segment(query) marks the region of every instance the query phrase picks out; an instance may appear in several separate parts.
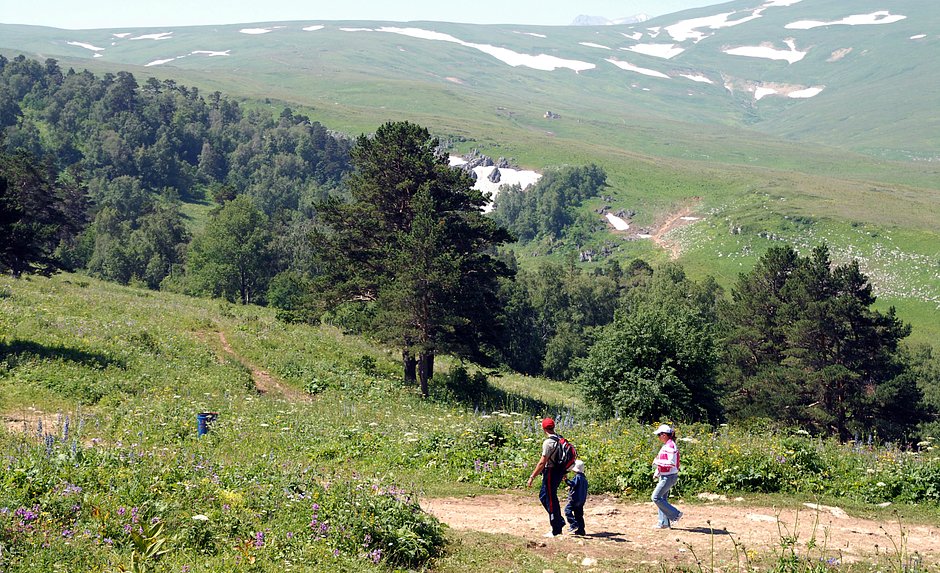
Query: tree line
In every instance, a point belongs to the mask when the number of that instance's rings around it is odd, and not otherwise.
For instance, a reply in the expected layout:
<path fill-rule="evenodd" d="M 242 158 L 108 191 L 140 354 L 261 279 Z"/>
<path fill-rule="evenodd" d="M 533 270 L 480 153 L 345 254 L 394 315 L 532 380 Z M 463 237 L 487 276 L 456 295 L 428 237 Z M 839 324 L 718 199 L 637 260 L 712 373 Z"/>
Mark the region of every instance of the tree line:
<path fill-rule="evenodd" d="M 403 376 L 428 395 L 437 354 L 447 353 L 488 366 L 574 382 L 601 415 L 716 422 L 727 419 L 769 419 L 848 439 L 865 432 L 893 439 L 940 428 L 940 362 L 930 347 L 913 348 L 903 343 L 910 330 L 892 311 L 875 311 L 871 285 L 855 263 L 835 265 L 824 244 L 805 257 L 789 247 L 771 248 L 751 271 L 741 275 L 727 293 L 712 279 L 692 281 L 677 264 L 653 268 L 639 259 L 624 266 L 614 260 L 588 270 L 573 261 L 521 269 L 511 247 L 516 239 L 559 238 L 578 225 L 577 205 L 606 186 L 606 175 L 596 165 L 558 170 L 530 191 L 508 190 L 491 217 L 481 212 L 486 200 L 466 174 L 450 167 L 437 139 L 420 125 L 393 121 L 352 141 L 286 109 L 276 118 L 242 109 L 217 93 L 205 99 L 192 88 L 151 80 L 141 88 L 129 73 L 97 78 L 87 72 L 61 72 L 51 59 L 43 66 L 24 58 L 0 59 L 0 92 L 13 94 L 0 113 L 4 128 L 0 157 L 0 199 L 3 247 L 1 267 L 14 275 L 77 268 L 106 279 L 250 303 L 270 303 L 284 320 L 326 321 L 400 349 Z M 209 196 L 216 204 L 203 229 L 191 235 L 180 204 Z M 72 97 L 85 98 L 87 108 L 72 106 Z"/>
<path fill-rule="evenodd" d="M 77 226 L 75 233 L 61 233 L 51 250 L 64 269 L 85 269 L 94 276 L 127 284 L 132 281 L 156 289 L 167 279 L 178 287 L 191 238 L 181 203 L 209 200 L 221 205 L 244 194 L 280 237 L 304 234 L 314 203 L 338 191 L 341 180 L 350 171 L 349 150 L 353 141 L 286 107 L 276 118 L 266 111 L 245 107 L 216 91 L 204 96 L 196 88 L 150 78 L 140 86 L 133 74 L 124 71 L 97 76 L 88 71 L 62 70 L 53 58 L 42 63 L 19 56 L 10 60 L 0 55 L 0 147 L 6 155 L 30 158 L 32 186 L 71 186 L 82 191 L 78 200 L 68 201 L 66 217 Z M 292 265 L 290 248 L 267 253 L 274 270 Z M 257 291 L 243 290 L 249 301 L 258 303 Z M 211 281 L 201 279 L 186 287 L 192 289 Z M 215 289 L 202 288 L 206 293 L 219 294 Z"/>

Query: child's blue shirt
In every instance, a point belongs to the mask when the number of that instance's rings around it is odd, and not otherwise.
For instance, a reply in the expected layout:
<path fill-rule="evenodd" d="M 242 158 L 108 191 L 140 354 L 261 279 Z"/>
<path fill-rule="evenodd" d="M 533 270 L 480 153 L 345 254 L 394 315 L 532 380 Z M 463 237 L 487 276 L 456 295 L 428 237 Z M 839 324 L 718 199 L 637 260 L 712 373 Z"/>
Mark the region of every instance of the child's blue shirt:
<path fill-rule="evenodd" d="M 585 504 L 588 490 L 588 483 L 586 478 L 583 473 L 579 473 L 575 472 L 573 478 L 566 480 L 566 483 L 569 487 L 569 503 L 573 506 L 582 506 Z"/>

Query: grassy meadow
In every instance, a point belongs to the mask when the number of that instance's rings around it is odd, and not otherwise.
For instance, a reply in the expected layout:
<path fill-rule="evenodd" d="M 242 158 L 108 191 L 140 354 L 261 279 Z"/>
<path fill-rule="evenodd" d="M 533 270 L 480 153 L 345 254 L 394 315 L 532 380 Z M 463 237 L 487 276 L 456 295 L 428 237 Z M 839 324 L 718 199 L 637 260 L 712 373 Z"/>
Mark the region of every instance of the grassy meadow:
<path fill-rule="evenodd" d="M 0 433 L 0 571 L 385 571 L 572 570 L 565 560 L 528 551 L 523 541 L 449 529 L 418 509 L 418 499 L 523 491 L 540 443 L 539 417 L 553 415 L 591 469 L 591 492 L 638 500 L 649 496 L 649 460 L 658 447 L 646 426 L 623 420 L 595 420 L 574 387 L 505 373 L 489 373 L 490 390 L 473 401 L 462 400 L 439 381 L 432 385 L 431 400 L 399 381 L 396 354 L 365 339 L 346 336 L 332 328 L 282 324 L 266 309 L 124 287 L 66 273 L 52 277 L 0 278 L 0 409 L 8 431 Z M 935 523 L 940 514 L 940 453 L 931 437 L 916 445 L 881 444 L 869 435 L 843 446 L 793 430 L 754 427 L 681 426 L 684 471 L 679 493 L 689 499 L 701 492 L 754 496 L 767 504 L 786 506 L 806 500 L 843 504 L 878 519 L 889 520 L 896 509 L 911 523 Z M 206 436 L 196 436 L 196 413 L 219 413 Z M 898 563 L 876 561 L 857 570 L 898 570 Z M 439 373 L 457 365 L 444 356 L 438 363 Z M 754 562 L 774 566 L 773 555 L 757 555 Z M 264 394 L 256 391 L 259 377 L 266 385 Z"/>

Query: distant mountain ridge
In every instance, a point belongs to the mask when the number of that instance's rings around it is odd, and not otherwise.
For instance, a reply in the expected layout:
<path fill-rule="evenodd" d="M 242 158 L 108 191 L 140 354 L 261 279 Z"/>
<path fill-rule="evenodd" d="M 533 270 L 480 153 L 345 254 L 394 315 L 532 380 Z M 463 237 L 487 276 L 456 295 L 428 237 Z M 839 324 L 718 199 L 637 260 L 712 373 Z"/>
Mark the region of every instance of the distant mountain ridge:
<path fill-rule="evenodd" d="M 575 18 L 571 23 L 572 26 L 588 26 L 611 25 L 625 25 L 641 23 L 651 19 L 648 15 L 642 13 L 631 16 L 613 19 L 609 19 L 602 16 L 580 15 Z"/>
<path fill-rule="evenodd" d="M 113 66 L 162 67 L 158 75 L 170 75 L 171 69 L 211 72 L 216 77 L 248 71 L 253 79 L 275 87 L 320 76 L 342 81 L 331 70 L 369 79 L 375 86 L 375 104 L 397 81 L 417 82 L 424 93 L 439 93 L 446 99 L 454 86 L 471 95 L 508 103 L 523 94 L 536 105 L 567 117 L 615 117 L 624 112 L 711 125 L 733 124 L 777 136 L 836 146 L 885 158 L 940 161 L 940 120 L 933 110 L 940 108 L 940 94 L 934 85 L 940 73 L 940 15 L 934 0 L 909 0 L 901 4 L 876 0 L 736 0 L 728 3 L 661 16 L 641 23 L 559 27 L 411 22 L 282 22 L 232 26 L 74 31 L 0 24 L 0 48 L 46 57 L 98 60 Z M 332 85 L 317 84 L 329 101 Z M 578 21 L 595 22 L 590 16 Z"/>

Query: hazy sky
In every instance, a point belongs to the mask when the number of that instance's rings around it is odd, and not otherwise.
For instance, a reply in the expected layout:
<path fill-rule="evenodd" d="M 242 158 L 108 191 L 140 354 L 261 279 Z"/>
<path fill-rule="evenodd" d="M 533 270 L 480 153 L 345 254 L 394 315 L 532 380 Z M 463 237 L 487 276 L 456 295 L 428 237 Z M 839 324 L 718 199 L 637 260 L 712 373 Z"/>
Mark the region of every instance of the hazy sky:
<path fill-rule="evenodd" d="M 501 23 L 543 25 L 568 25 L 580 14 L 618 18 L 643 13 L 653 16 L 665 14 L 688 8 L 717 4 L 723 0 L 480 0 L 468 2 L 449 0 L 260 0 L 252 1 L 234 0 L 0 0 L 0 23 L 39 25 L 70 29 L 173 26 L 242 23 L 289 20 L 315 21 L 320 20 L 381 20 L 402 21 L 425 20 L 487 24 Z"/>

